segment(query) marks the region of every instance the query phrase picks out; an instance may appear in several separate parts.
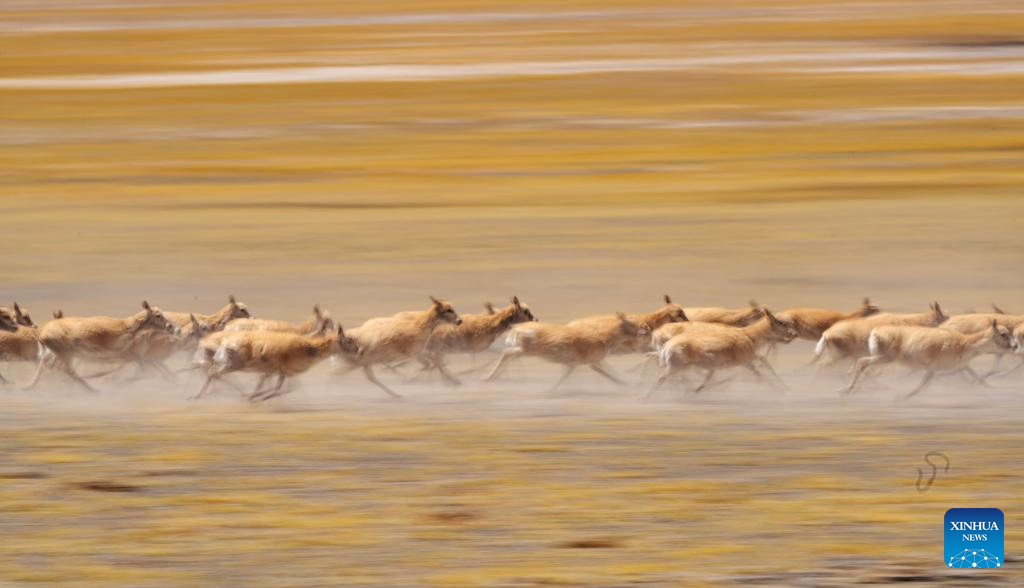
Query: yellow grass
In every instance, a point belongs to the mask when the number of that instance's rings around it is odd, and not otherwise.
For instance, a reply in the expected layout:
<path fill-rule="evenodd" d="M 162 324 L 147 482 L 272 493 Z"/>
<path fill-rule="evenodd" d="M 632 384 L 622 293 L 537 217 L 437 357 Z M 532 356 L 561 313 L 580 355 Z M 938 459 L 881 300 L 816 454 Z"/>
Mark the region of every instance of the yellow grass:
<path fill-rule="evenodd" d="M 395 406 L 389 415 L 306 412 L 145 410 L 129 420 L 103 411 L 89 417 L 94 427 L 77 442 L 35 417 L 43 401 L 17 401 L 5 419 L 1 495 L 5 513 L 0 526 L 7 541 L 0 559 L 0 577 L 10 580 L 97 585 L 105 582 L 166 585 L 187 579 L 265 584 L 290 582 L 467 585 L 558 582 L 619 584 L 640 581 L 664 584 L 753 573 L 768 574 L 814 573 L 826 580 L 865 581 L 903 574 L 933 574 L 941 564 L 941 515 L 948 507 L 981 499 L 1010 513 L 1022 506 L 1011 477 L 997 475 L 1013 468 L 1000 446 L 1017 447 L 1023 441 L 1015 421 L 987 414 L 985 430 L 960 427 L 955 416 L 925 416 L 920 409 L 888 417 L 855 408 L 840 420 L 820 414 L 828 423 L 771 409 L 738 429 L 731 423 L 734 407 L 665 407 L 617 417 L 577 415 L 536 420 L 485 410 L 468 419 L 442 417 L 435 409 Z M 923 448 L 943 448 L 954 458 L 953 470 L 924 495 L 913 488 L 914 470 Z M 31 449 L 56 440 L 94 456 L 88 461 L 54 461 Z M 813 456 L 788 433 L 798 424 L 803 433 L 818 437 Z M 117 483 L 131 491 L 91 490 L 81 485 L 99 481 Z M 861 443 L 865 433 L 886 440 L 884 449 Z M 560 447 L 559 451 L 533 451 L 540 443 Z M 1020 533 L 1009 527 L 1007 548 Z M 47 563 L 41 568 L 30 563 L 41 556 Z"/>

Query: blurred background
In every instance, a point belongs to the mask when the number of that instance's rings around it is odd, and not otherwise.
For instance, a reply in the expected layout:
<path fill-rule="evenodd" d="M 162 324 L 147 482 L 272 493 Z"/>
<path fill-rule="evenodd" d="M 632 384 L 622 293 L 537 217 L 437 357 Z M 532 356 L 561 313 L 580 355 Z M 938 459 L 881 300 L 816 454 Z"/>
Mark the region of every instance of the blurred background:
<path fill-rule="evenodd" d="M 564 2 L 156 0 L 3 0 L 0 5 L 0 203 L 4 304 L 16 299 L 42 319 L 58 306 L 69 314 L 130 315 L 143 297 L 167 309 L 212 312 L 233 292 L 258 316 L 301 319 L 317 301 L 346 325 L 426 304 L 428 293 L 449 299 L 463 313 L 518 293 L 542 320 L 562 321 L 594 312 L 653 310 L 666 292 L 685 306 L 744 306 L 751 297 L 774 309 L 807 305 L 853 309 L 865 295 L 887 310 L 922 311 L 933 298 L 955 313 L 996 303 L 1021 312 L 1024 252 L 1024 4 L 996 0 Z M 429 382 L 414 385 L 416 402 L 388 403 L 355 378 L 342 395 L 327 378 L 278 407 L 252 409 L 229 399 L 196 408 L 179 388 L 143 383 L 96 400 L 65 390 L 6 394 L 0 457 L 0 580 L 48 584 L 511 585 L 730 584 L 760 578 L 764 585 L 844 585 L 848 582 L 964 582 L 939 570 L 942 512 L 983 497 L 1007 514 L 1007 555 L 1020 535 L 1019 385 L 1009 381 L 986 397 L 958 397 L 956 384 L 917 407 L 891 407 L 892 389 L 848 406 L 798 368 L 811 348 L 797 343 L 780 357 L 800 393 L 783 400 L 740 386 L 719 399 L 637 405 L 633 396 L 584 378 L 565 399 L 542 395 L 554 371 L 513 371 L 524 385 L 448 390 Z M 955 446 L 971 455 L 950 455 L 962 475 L 923 495 L 911 483 L 923 452 Z M 125 491 L 82 487 L 115 479 Z M 1009 584 L 1010 566 L 984 581 Z"/>

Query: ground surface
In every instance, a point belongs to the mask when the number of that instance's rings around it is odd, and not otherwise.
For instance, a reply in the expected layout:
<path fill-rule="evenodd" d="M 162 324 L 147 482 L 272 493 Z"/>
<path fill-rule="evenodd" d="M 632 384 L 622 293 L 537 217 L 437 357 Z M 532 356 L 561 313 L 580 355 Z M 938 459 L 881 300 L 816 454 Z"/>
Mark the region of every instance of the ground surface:
<path fill-rule="evenodd" d="M 405 385 L 389 377 L 407 399 L 392 401 L 354 376 L 335 380 L 322 371 L 309 376 L 294 394 L 255 408 L 235 398 L 231 391 L 193 404 L 184 399 L 198 385 L 122 384 L 109 380 L 102 396 L 85 396 L 56 385 L 32 395 L 7 394 L 0 443 L 0 531 L 7 545 L 0 556 L 0 578 L 17 583 L 154 586 L 238 583 L 250 585 L 702 585 L 835 586 L 913 582 L 937 585 L 1016 585 L 1022 581 L 1018 552 L 1022 501 L 1020 384 L 1001 381 L 990 391 L 949 380 L 911 402 L 894 402 L 915 380 L 899 377 L 843 402 L 832 394 L 840 378 L 795 370 L 783 373 L 792 388 L 784 395 L 740 378 L 696 397 L 669 390 L 650 401 L 639 402 L 640 382 L 620 390 L 582 373 L 555 394 L 541 393 L 558 372 L 524 361 L 501 383 L 450 389 L 430 379 Z M 942 515 L 948 507 L 994 505 L 1006 512 L 1006 568 L 986 571 L 949 571 L 942 566 Z M 923 458 L 928 451 L 942 451 L 952 463 L 924 493 L 916 489 L 917 467 L 932 475 Z"/>

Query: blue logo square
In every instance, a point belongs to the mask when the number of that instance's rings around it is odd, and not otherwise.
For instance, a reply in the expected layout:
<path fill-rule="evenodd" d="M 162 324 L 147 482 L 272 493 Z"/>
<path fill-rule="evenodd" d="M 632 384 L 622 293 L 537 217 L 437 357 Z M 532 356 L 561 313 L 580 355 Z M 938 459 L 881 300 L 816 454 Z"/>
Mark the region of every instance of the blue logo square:
<path fill-rule="evenodd" d="M 945 565 L 950 568 L 1001 568 L 1004 561 L 1004 515 L 1001 510 L 994 508 L 951 508 L 944 515 L 944 541 Z"/>

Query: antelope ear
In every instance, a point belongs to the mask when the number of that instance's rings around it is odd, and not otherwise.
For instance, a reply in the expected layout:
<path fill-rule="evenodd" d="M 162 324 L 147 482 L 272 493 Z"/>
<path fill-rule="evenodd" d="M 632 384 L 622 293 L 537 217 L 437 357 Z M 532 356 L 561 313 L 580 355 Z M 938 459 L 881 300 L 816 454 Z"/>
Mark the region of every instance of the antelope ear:
<path fill-rule="evenodd" d="M 624 312 L 618 311 L 614 314 L 616 314 L 617 318 L 624 322 L 628 321 L 628 319 Z"/>
<path fill-rule="evenodd" d="M 761 309 L 765 316 L 772 322 L 778 323 L 781 322 L 767 307 Z"/>
<path fill-rule="evenodd" d="M 439 306 L 442 304 L 440 300 L 438 300 L 434 295 L 428 296 L 435 306 Z"/>
<path fill-rule="evenodd" d="M 672 304 L 672 301 L 670 295 L 666 294 L 663 296 L 665 304 Z"/>
<path fill-rule="evenodd" d="M 518 308 L 522 306 L 519 300 L 517 295 L 512 296 L 512 302 L 514 306 Z"/>
<path fill-rule="evenodd" d="M 749 306 L 755 309 L 761 309 L 759 304 L 758 304 L 756 300 L 752 299 L 748 301 L 749 305 Z"/>
<path fill-rule="evenodd" d="M 13 302 L 13 308 L 16 314 L 16 316 L 21 316 L 24 314 L 23 313 L 19 306 L 17 302 Z"/>
<path fill-rule="evenodd" d="M 313 308 L 313 312 L 317 319 L 322 319 L 323 314 L 319 306 L 315 304 Z"/>
<path fill-rule="evenodd" d="M 147 300 L 143 300 L 142 303 L 142 308 L 148 311 L 151 311 L 151 307 Z"/>
<path fill-rule="evenodd" d="M 234 295 L 232 294 L 230 295 L 229 296 L 229 304 L 232 306 L 237 306 L 237 301 Z"/>
<path fill-rule="evenodd" d="M 994 303 L 992 303 L 992 307 L 995 313 L 1000 314 L 1007 314 L 1007 312 L 1003 309 Z M 15 303 L 15 309 L 17 309 L 17 305 Z"/>
<path fill-rule="evenodd" d="M 341 323 L 337 323 L 337 331 L 339 338 L 343 338 L 345 336 L 344 329 Z"/>
<path fill-rule="evenodd" d="M 54 319 L 59 319 L 63 318 L 63 311 L 60 309 L 55 309 L 52 314 Z"/>
<path fill-rule="evenodd" d="M 863 306 L 866 307 L 870 306 L 871 304 L 870 298 L 868 297 L 864 297 L 863 302 Z"/>

